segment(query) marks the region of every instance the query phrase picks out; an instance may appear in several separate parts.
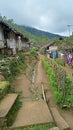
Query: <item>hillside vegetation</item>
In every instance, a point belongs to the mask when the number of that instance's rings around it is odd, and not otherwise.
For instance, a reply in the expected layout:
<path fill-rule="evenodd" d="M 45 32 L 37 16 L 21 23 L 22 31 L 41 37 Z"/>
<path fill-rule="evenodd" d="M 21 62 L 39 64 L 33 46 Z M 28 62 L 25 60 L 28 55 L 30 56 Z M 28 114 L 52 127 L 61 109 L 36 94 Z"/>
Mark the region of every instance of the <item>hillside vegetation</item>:
<path fill-rule="evenodd" d="M 13 19 L 8 19 L 4 16 L 5 17 L 0 16 L 0 21 L 2 21 L 9 25 L 12 29 L 17 31 L 21 33 L 25 36 L 29 38 L 30 42 L 37 45 L 42 46 L 45 44 L 46 44 L 51 40 L 49 38 L 43 35 L 38 36 L 40 35 L 38 34 L 39 35 L 34 35 L 31 33 L 30 33 L 24 29 L 24 28 L 19 26 L 13 22 Z"/>
<path fill-rule="evenodd" d="M 73 36 L 67 37 L 63 37 L 59 35 L 54 34 L 47 32 L 46 32 L 39 30 L 36 29 L 31 27 L 20 25 L 20 26 L 14 23 L 13 19 L 7 19 L 4 15 L 3 18 L 0 14 L 0 21 L 2 21 L 9 25 L 9 27 L 13 28 L 12 29 L 17 31 L 21 33 L 25 36 L 28 37 L 31 43 L 40 47 L 50 42 L 51 41 L 55 41 L 56 44 L 60 47 L 61 46 L 65 46 L 63 45 L 67 46 L 66 45 L 70 46 L 68 45 L 73 45 Z M 60 40 L 61 37 L 63 40 Z"/>
<path fill-rule="evenodd" d="M 40 30 L 32 27 L 26 26 L 22 25 L 24 26 L 21 25 L 21 27 L 25 28 L 24 29 L 32 34 L 43 36 L 45 36 L 51 39 L 56 38 L 54 37 L 60 38 L 58 37 L 63 37 L 57 34 L 54 34 L 49 32 Z"/>

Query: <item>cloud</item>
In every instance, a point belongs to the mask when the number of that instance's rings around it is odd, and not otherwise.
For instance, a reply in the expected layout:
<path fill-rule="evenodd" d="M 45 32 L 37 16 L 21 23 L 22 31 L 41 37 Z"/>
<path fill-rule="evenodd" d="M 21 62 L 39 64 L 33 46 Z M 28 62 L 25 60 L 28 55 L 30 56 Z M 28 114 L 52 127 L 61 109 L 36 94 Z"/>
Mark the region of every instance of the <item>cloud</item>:
<path fill-rule="evenodd" d="M 15 23 L 20 24 L 26 25 L 39 28 L 40 29 L 54 33 L 65 34 L 67 33 L 67 25 L 70 24 L 72 25 L 73 23 L 73 0 L 62 0 L 64 1 L 58 0 L 5 0 L 7 1 L 3 0 L 0 0 L 0 11 L 1 15 L 8 17 L 6 18 L 11 18 L 13 19 Z"/>

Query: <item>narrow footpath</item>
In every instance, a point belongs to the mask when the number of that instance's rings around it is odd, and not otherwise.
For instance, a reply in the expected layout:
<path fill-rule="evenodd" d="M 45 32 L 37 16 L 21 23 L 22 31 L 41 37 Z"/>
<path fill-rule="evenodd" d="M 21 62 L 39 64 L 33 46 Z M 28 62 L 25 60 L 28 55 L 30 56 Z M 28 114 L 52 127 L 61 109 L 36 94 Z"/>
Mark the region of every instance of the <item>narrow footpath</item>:
<path fill-rule="evenodd" d="M 69 125 L 71 129 L 72 130 L 73 130 L 73 112 L 68 110 L 61 110 L 56 104 L 56 102 L 55 102 L 53 93 L 49 85 L 49 82 L 45 73 L 42 67 L 41 60 L 44 57 L 40 55 L 39 54 L 39 59 L 37 64 L 36 67 L 35 77 L 37 77 L 34 80 L 34 85 L 31 85 L 31 81 L 29 81 L 29 80 L 24 74 L 20 75 L 14 83 L 16 92 L 20 92 L 22 96 L 22 100 L 23 104 L 21 108 L 18 113 L 16 120 L 13 125 L 12 128 L 15 128 L 25 126 L 36 124 L 46 123 L 53 122 L 53 119 L 51 115 L 48 107 L 46 103 L 42 99 L 38 100 L 37 98 L 33 98 L 33 93 L 31 91 L 31 87 L 36 86 L 36 84 L 39 88 L 40 91 L 42 85 L 42 83 L 45 90 L 48 90 L 49 94 L 48 92 L 49 100 L 49 105 L 50 107 L 54 107 L 57 108 L 60 114 Z"/>
<path fill-rule="evenodd" d="M 22 106 L 18 113 L 18 114 L 15 121 L 12 126 L 11 128 L 15 128 L 24 127 L 32 125 L 43 124 L 48 123 L 52 123 L 54 122 L 49 109 L 46 103 L 47 102 L 43 100 L 41 94 L 41 90 L 42 82 L 46 88 L 47 86 L 48 88 L 48 83 L 47 78 L 41 64 L 41 60 L 39 60 L 36 66 L 34 78 L 34 80 L 32 84 L 31 82 L 27 77 L 25 74 L 20 75 L 15 81 L 14 83 L 15 89 L 15 91 L 20 93 L 23 96 L 21 96 L 23 104 L 22 102 Z"/>

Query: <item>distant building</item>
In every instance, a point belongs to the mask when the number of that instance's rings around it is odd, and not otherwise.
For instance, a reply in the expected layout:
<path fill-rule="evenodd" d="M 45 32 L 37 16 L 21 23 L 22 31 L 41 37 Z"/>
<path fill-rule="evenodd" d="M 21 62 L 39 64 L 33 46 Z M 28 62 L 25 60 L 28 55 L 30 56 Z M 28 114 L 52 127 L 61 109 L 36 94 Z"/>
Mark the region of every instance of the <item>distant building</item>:
<path fill-rule="evenodd" d="M 49 43 L 41 48 L 41 49 L 45 48 L 44 49 L 48 58 L 51 57 L 52 58 L 56 58 L 57 56 L 57 52 L 58 48 L 55 44 L 55 42 L 51 42 Z"/>

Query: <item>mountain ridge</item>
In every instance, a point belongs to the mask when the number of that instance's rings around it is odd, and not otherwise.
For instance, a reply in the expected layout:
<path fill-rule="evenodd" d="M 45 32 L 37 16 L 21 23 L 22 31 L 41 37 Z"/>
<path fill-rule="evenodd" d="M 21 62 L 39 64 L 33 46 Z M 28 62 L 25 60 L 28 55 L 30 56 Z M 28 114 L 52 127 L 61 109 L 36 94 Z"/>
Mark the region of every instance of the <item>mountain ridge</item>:
<path fill-rule="evenodd" d="M 50 33 L 51 32 L 41 30 L 33 27 L 22 25 L 19 26 L 21 27 L 32 34 L 36 35 L 45 36 L 46 36 L 51 39 L 54 38 L 55 38 L 58 37 L 56 38 L 64 37 L 58 34 Z"/>

